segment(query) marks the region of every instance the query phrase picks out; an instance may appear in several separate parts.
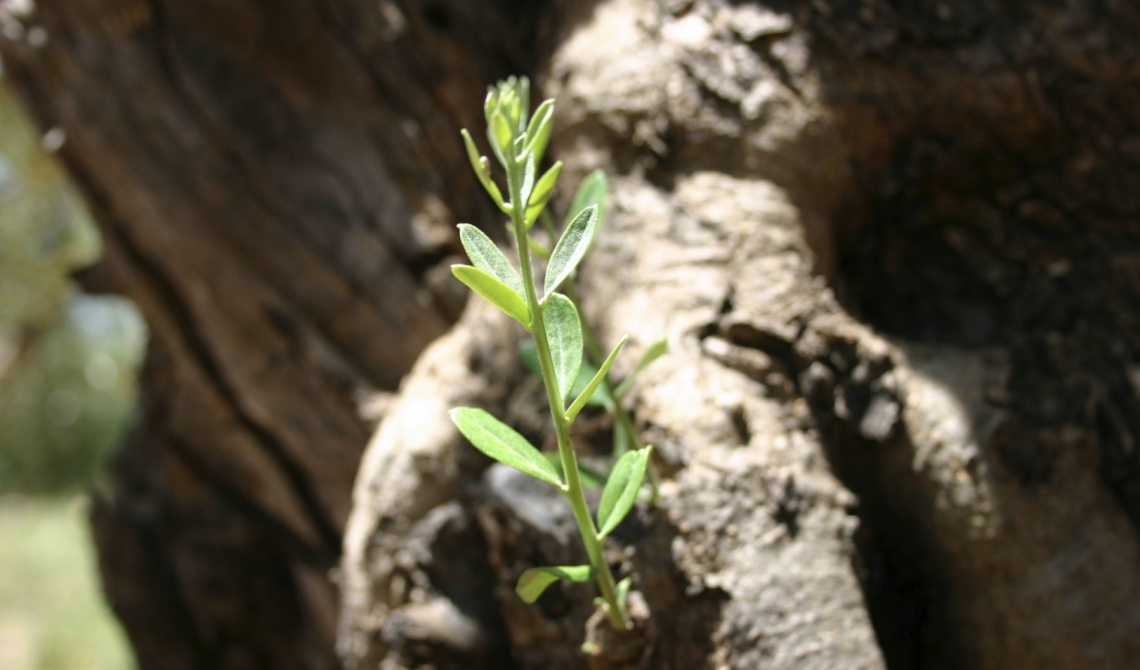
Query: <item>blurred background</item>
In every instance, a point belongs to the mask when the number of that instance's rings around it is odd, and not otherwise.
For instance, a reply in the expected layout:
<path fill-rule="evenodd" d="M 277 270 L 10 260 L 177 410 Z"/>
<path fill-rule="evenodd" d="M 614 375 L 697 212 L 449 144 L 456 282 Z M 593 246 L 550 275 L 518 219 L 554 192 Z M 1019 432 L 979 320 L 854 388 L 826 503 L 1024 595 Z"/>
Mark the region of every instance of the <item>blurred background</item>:
<path fill-rule="evenodd" d="M 96 261 L 100 255 L 99 236 L 75 192 L 49 153 L 64 139 L 51 131 L 41 137 L 6 88 L 0 86 L 0 670 L 115 670 L 134 667 L 122 631 L 102 598 L 86 515 L 88 494 L 102 485 L 105 463 L 130 421 L 134 404 L 136 372 L 146 337 L 143 323 L 130 303 L 122 299 L 82 294 L 69 278 L 71 273 Z"/>

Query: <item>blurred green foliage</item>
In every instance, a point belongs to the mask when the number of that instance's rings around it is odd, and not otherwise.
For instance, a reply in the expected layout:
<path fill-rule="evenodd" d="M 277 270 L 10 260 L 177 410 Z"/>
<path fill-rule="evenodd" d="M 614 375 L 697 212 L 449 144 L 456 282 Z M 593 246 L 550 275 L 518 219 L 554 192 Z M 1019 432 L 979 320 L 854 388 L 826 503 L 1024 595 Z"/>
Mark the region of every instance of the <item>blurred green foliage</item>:
<path fill-rule="evenodd" d="M 142 328 L 128 306 L 106 299 L 73 298 L 27 352 L 12 376 L 0 383 L 0 491 L 56 492 L 88 487 L 97 480 L 106 459 L 119 440 L 134 403 L 134 365 L 142 338 Z"/>
<path fill-rule="evenodd" d="M 10 497 L 0 498 L 0 537 L 20 540 L 0 542 L 0 670 L 124 670 L 134 665 L 123 633 L 100 596 L 89 534 L 84 518 L 84 502 L 79 499 Z"/>
<path fill-rule="evenodd" d="M 104 463 L 122 434 L 134 403 L 134 377 L 145 336 L 141 320 L 125 300 L 84 296 L 68 277 L 76 269 L 94 262 L 100 254 L 97 232 L 67 180 L 6 90 L 0 90 L 0 492 L 55 492 L 88 488 L 96 481 Z M 49 144 L 66 140 L 57 129 L 45 135 Z"/>

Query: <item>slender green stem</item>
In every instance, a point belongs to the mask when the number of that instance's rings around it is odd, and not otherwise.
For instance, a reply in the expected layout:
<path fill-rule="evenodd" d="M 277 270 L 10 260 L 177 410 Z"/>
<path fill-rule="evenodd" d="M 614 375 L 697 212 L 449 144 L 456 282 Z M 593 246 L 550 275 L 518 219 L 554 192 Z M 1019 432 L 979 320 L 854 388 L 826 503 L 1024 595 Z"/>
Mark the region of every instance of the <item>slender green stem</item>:
<path fill-rule="evenodd" d="M 619 401 L 614 392 L 615 388 L 610 382 L 608 376 L 602 380 L 601 385 L 609 394 L 613 401 L 612 412 L 616 421 L 627 433 L 633 442 L 633 448 L 640 451 L 644 446 L 640 438 L 634 430 L 631 418 Z M 588 359 L 591 364 L 600 367 L 606 356 L 602 350 L 596 336 L 588 322 L 583 318 L 583 331 Z M 581 311 L 581 298 L 572 279 L 565 284 L 563 290 Z M 621 453 L 615 453 L 614 457 L 621 457 Z"/>
<path fill-rule="evenodd" d="M 620 403 L 614 392 L 615 388 L 606 376 L 601 382 L 601 386 L 613 400 L 612 412 L 616 421 L 632 439 L 635 451 L 645 447 L 635 429 L 628 413 Z M 582 319 L 582 326 L 588 359 L 591 364 L 600 368 L 606 357 L 588 320 Z M 572 277 L 563 285 L 563 290 L 581 313 L 582 309 L 582 302 L 575 281 L 576 277 Z M 540 216 L 541 223 L 553 242 L 557 240 L 558 233 L 548 212 L 544 211 Z M 615 453 L 614 457 L 620 457 L 622 453 Z"/>
<path fill-rule="evenodd" d="M 622 431 L 632 442 L 632 448 L 638 452 L 646 446 L 635 428 L 631 417 L 622 404 L 607 376 L 602 381 L 601 385 L 612 399 L 611 412 L 617 425 L 616 429 Z M 586 319 L 582 319 L 582 325 L 588 360 L 599 369 L 605 359 L 605 355 L 592 328 Z M 655 464 L 650 462 L 648 469 L 651 497 L 650 502 L 655 504 L 660 483 L 660 475 Z M 573 276 L 564 286 L 565 293 L 581 311 L 581 301 Z M 615 449 L 614 458 L 620 458 L 626 451 Z"/>
<path fill-rule="evenodd" d="M 602 381 L 601 386 L 612 399 L 611 411 L 618 430 L 627 435 L 632 442 L 633 449 L 639 451 L 645 446 L 634 426 L 631 417 L 622 404 L 607 376 Z M 600 367 L 605 359 L 605 355 L 588 320 L 582 319 L 582 326 L 588 359 L 591 364 Z M 581 313 L 582 303 L 575 281 L 576 277 L 571 277 L 562 288 Z M 651 463 L 648 470 L 651 492 L 651 500 L 655 503 L 660 483 L 660 477 L 655 464 Z M 549 212 L 544 211 L 540 216 L 541 224 L 553 242 L 559 236 Z M 614 458 L 620 458 L 625 452 L 625 443 L 621 442 L 623 449 L 614 448 Z"/>
<path fill-rule="evenodd" d="M 512 226 L 519 255 L 526 302 L 531 314 L 530 330 L 534 339 L 553 420 L 555 425 L 560 458 L 566 479 L 566 488 L 563 492 L 570 501 L 596 579 L 606 606 L 607 617 L 617 630 L 626 630 L 631 627 L 623 608 L 619 606 L 613 577 L 604 559 L 603 544 L 586 501 L 565 410 L 565 402 L 557 383 L 553 362 L 543 320 L 542 307 L 538 298 L 531 265 L 530 250 L 525 229 L 525 203 L 521 201 L 521 177 L 517 165 L 512 164 L 507 173 L 512 209 Z"/>

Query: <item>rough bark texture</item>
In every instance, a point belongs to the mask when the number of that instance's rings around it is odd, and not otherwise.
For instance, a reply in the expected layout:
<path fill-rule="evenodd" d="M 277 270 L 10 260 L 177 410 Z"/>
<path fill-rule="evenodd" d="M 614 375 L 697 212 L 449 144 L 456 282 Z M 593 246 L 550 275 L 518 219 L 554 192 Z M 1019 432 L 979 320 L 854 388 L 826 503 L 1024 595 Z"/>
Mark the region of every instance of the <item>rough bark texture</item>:
<path fill-rule="evenodd" d="M 53 0 L 24 17 L 5 14 L 4 64 L 38 119 L 67 133 L 62 156 L 85 190 L 107 236 L 108 260 L 87 279 L 139 301 L 153 331 L 141 415 L 94 517 L 108 592 L 147 668 L 332 668 L 338 655 L 349 668 L 582 668 L 584 639 L 600 644 L 592 668 L 1140 668 L 1140 459 L 1134 448 L 1140 428 L 1140 94 L 1139 13 L 1127 3 L 975 2 L 948 3 L 606 0 L 598 3 L 239 1 Z M 587 315 L 609 343 L 630 332 L 633 351 L 665 332 L 674 349 L 641 379 L 630 404 L 667 480 L 658 507 L 641 509 L 608 546 L 614 568 L 633 576 L 642 626 L 637 636 L 613 640 L 591 615 L 590 588 L 555 588 L 534 608 L 516 600 L 510 586 L 526 566 L 580 561 L 581 550 L 563 501 L 482 460 L 449 426 L 448 407 L 476 403 L 549 445 L 536 385 L 518 368 L 512 326 L 478 302 L 411 367 L 418 353 L 457 319 L 462 294 L 440 278 L 458 220 L 499 224 L 466 168 L 455 128 L 477 126 L 482 86 L 513 68 L 525 68 L 560 106 L 553 152 L 568 164 L 564 184 L 599 166 L 613 175 L 609 221 L 582 275 Z M 369 429 L 358 408 L 361 390 L 394 392 L 365 456 L 351 501 L 348 493 Z M 609 426 L 599 414 L 577 436 L 585 452 L 604 453 Z M 340 597 L 329 578 L 346 524 Z"/>
<path fill-rule="evenodd" d="M 625 331 L 639 344 L 667 332 L 676 346 L 641 384 L 636 413 L 672 480 L 643 528 L 615 542 L 613 562 L 633 574 L 648 603 L 647 648 L 637 660 L 594 658 L 595 667 L 971 667 L 1136 668 L 1140 611 L 1130 419 L 1137 397 L 1126 377 L 1134 352 L 1136 287 L 1127 270 L 1138 230 L 1132 217 L 1135 170 L 1123 156 L 1132 119 L 1111 111 L 1137 80 L 1125 27 L 1137 24 L 1124 10 L 970 5 L 916 15 L 883 3 L 822 3 L 810 9 L 730 3 L 613 0 L 571 18 L 545 71 L 546 92 L 559 98 L 561 123 L 555 149 L 574 175 L 599 165 L 615 174 L 611 220 L 584 275 L 587 310 L 611 341 Z M 393 480 L 417 481 L 416 499 L 431 499 L 414 461 L 395 460 L 412 438 L 385 425 L 361 474 L 350 532 L 346 569 L 345 657 L 363 667 L 420 667 L 450 656 L 405 644 L 416 636 L 374 632 L 426 601 L 448 600 L 431 579 L 434 552 L 404 556 L 398 568 L 417 589 L 385 590 L 404 537 L 435 537 L 430 503 L 415 513 L 389 502 Z M 464 504 L 485 533 L 487 552 L 473 544 L 470 562 L 486 561 L 507 585 L 528 565 L 573 557 L 574 537 L 533 511 L 543 507 L 491 475 Z M 525 611 L 504 588 L 498 602 L 503 625 L 520 668 L 579 667 L 578 648 L 587 596 L 568 588 L 557 605 Z M 452 376 L 413 371 L 407 388 L 428 397 L 469 378 L 511 379 L 509 371 L 456 370 Z M 437 463 L 455 459 L 455 435 L 435 439 Z M 702 661 L 678 655 L 670 647 L 687 632 Z M 500 393 L 481 393 L 485 406 L 512 416 Z M 481 667 L 461 654 L 455 667 Z"/>
<path fill-rule="evenodd" d="M 358 406 L 374 392 L 392 390 L 426 344 L 445 331 L 462 306 L 462 295 L 439 281 L 438 261 L 454 250 L 453 211 L 485 219 L 491 210 L 464 173 L 466 159 L 454 128 L 476 120 L 486 81 L 505 75 L 530 38 L 496 11 L 474 11 L 463 2 L 376 10 L 375 3 L 123 0 L 37 2 L 30 14 L 14 14 L 17 2 L 4 7 L 4 68 L 41 124 L 66 134 L 60 155 L 85 193 L 105 235 L 106 261 L 82 279 L 87 289 L 119 291 L 137 302 L 151 328 L 139 420 L 93 513 L 106 588 L 146 668 L 332 668 L 337 594 L 327 572 L 337 566 L 353 478 L 371 427 Z"/>

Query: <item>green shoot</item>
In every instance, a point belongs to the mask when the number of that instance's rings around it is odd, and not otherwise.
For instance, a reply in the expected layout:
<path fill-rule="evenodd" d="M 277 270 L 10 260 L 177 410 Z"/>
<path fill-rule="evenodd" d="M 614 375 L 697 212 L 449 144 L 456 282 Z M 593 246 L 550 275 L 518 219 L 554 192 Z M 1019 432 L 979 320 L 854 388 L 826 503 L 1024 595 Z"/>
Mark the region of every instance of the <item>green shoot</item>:
<path fill-rule="evenodd" d="M 639 451 L 645 447 L 633 424 L 632 419 L 622 404 L 623 399 L 630 389 L 639 373 L 667 352 L 668 340 L 663 337 L 649 344 L 634 369 L 616 387 L 610 383 L 605 373 L 591 388 L 595 389 L 582 405 L 572 409 L 573 416 L 586 404 L 604 406 L 614 419 L 613 435 L 614 439 L 613 454 L 615 458 L 620 458 L 631 449 Z M 598 227 L 604 224 L 609 181 L 601 170 L 594 170 L 582 181 L 567 212 L 566 223 L 567 229 L 580 213 L 591 206 L 598 207 Z M 603 352 L 589 323 L 583 321 L 583 331 L 588 363 L 584 369 L 600 366 L 608 370 L 613 357 L 603 360 Z M 551 240 L 559 239 L 559 235 L 549 213 L 544 211 L 540 218 L 542 226 Z M 580 308 L 581 304 L 573 276 L 562 287 L 567 296 Z M 656 494 L 658 476 L 655 467 L 650 465 L 651 500 Z M 551 255 L 541 243 L 535 242 L 531 245 L 546 257 Z M 520 352 L 526 362 L 530 353 L 521 346 Z M 537 364 L 531 365 L 527 365 L 538 374 Z"/>
<path fill-rule="evenodd" d="M 633 628 L 626 604 L 630 583 L 628 578 L 617 585 L 602 552 L 604 540 L 632 510 L 644 478 L 652 447 L 643 447 L 620 458 L 605 483 L 597 517 L 591 515 L 584 493 L 587 484 L 598 484 L 598 474 L 579 466 L 569 430 L 581 410 L 601 390 L 612 405 L 616 399 L 605 378 L 626 338 L 596 367 L 583 364 L 583 347 L 597 348 L 596 338 L 583 325 L 574 299 L 556 291 L 570 280 L 590 248 L 599 228 L 604 192 L 578 208 L 550 251 L 528 233 L 542 216 L 561 172 L 561 163 L 536 176 L 553 129 L 554 100 L 546 100 L 529 116 L 529 82 L 524 78 L 510 78 L 490 90 L 484 108 L 491 151 L 505 172 L 507 201 L 492 174 L 489 160 L 481 154 L 467 130 L 461 132 L 473 170 L 493 201 L 510 217 L 509 229 L 518 253 L 519 271 L 483 233 L 473 226 L 460 224 L 460 239 L 473 265 L 452 266 L 456 278 L 520 323 L 533 338 L 533 353 L 545 387 L 558 444 L 557 462 L 547 457 L 515 431 L 479 408 L 455 408 L 450 415 L 458 429 L 476 448 L 492 458 L 556 488 L 570 501 L 590 565 L 531 568 L 523 574 L 515 590 L 526 603 L 534 602 L 549 585 L 560 579 L 573 582 L 595 581 L 601 593 L 601 607 L 616 630 Z M 531 253 L 547 259 L 540 297 Z M 583 369 L 590 377 L 582 383 Z"/>

